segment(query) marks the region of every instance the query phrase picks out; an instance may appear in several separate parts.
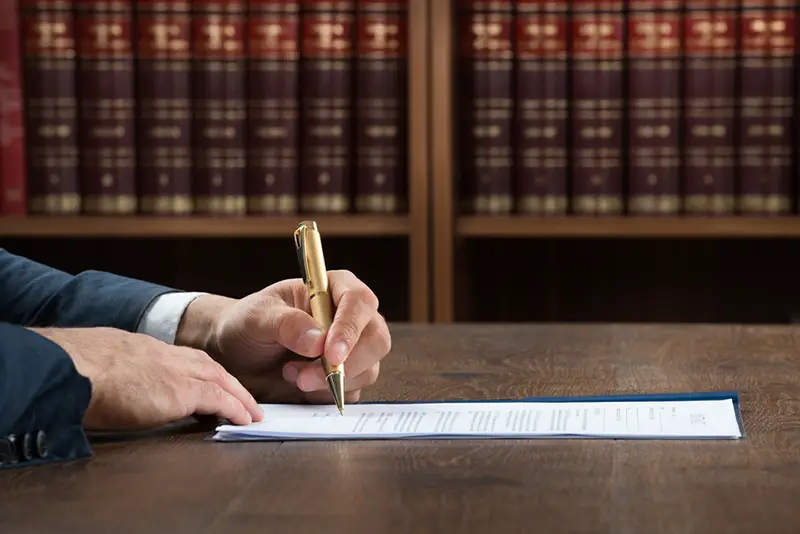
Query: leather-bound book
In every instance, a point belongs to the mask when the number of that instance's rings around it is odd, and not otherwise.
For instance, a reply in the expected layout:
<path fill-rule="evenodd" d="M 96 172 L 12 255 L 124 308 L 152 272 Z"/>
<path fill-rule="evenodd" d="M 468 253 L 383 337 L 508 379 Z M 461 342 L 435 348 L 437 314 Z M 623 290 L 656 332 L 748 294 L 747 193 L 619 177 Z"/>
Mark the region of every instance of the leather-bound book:
<path fill-rule="evenodd" d="M 8 0 L 0 3 L 0 216 L 9 215 L 23 215 L 27 213 L 27 184 L 25 154 L 25 134 L 23 114 L 22 77 L 20 62 L 21 57 L 20 46 L 21 38 L 19 29 L 21 24 L 16 2 Z"/>
<path fill-rule="evenodd" d="M 459 169 L 457 181 L 462 213 L 491 215 L 512 213 L 514 207 L 513 172 L 514 151 L 513 140 L 515 105 L 514 76 L 513 10 L 511 1 L 460 0 L 457 5 L 458 70 L 454 97 L 457 101 L 456 118 Z"/>
<path fill-rule="evenodd" d="M 193 210 L 192 175 L 191 12 L 189 0 L 166 2 L 162 0 L 135 0 L 137 53 L 137 122 L 138 184 L 140 213 L 150 215 L 190 215 Z"/>
<path fill-rule="evenodd" d="M 516 94 L 516 122 L 514 132 L 515 163 L 514 170 L 514 190 L 516 209 L 519 214 L 541 216 L 566 214 L 569 206 L 569 163 L 568 133 L 569 127 L 568 58 L 568 1 L 517 0 L 516 6 L 514 35 L 516 44 L 515 58 Z"/>
<path fill-rule="evenodd" d="M 785 215 L 793 210 L 793 168 L 794 60 L 796 36 L 796 13 L 788 3 L 778 6 L 772 1 L 748 0 L 748 9 L 742 13 L 739 31 L 741 47 L 739 75 L 740 98 L 738 162 L 739 168 L 738 209 L 742 214 L 763 215 Z"/>
<path fill-rule="evenodd" d="M 632 0 L 627 22 L 628 82 L 628 160 L 627 201 L 629 214 L 650 216 L 679 214 L 682 207 L 680 185 L 681 159 L 680 126 L 681 112 L 681 14 L 676 10 L 650 8 L 646 11 L 643 5 L 652 6 L 652 0 L 637 1 Z"/>
<path fill-rule="evenodd" d="M 356 132 L 355 205 L 356 211 L 362 213 L 399 213 L 407 210 L 406 148 L 407 144 L 407 18 L 408 0 L 357 0 L 356 63 L 357 73 L 355 103 Z"/>
<path fill-rule="evenodd" d="M 138 203 L 136 176 L 136 108 L 132 2 L 128 0 L 75 0 L 75 28 L 78 63 L 76 76 L 79 116 L 78 122 L 81 189 L 84 213 L 100 215 L 131 215 L 137 213 Z"/>
<path fill-rule="evenodd" d="M 300 206 L 303 213 L 345 213 L 351 210 L 351 176 L 353 168 L 353 102 L 354 98 L 353 67 L 355 12 L 355 1 L 301 0 L 301 64 L 300 68 L 301 122 Z"/>
<path fill-rule="evenodd" d="M 193 62 L 192 84 L 193 106 L 193 178 L 194 210 L 196 214 L 212 216 L 240 216 L 246 214 L 245 177 L 246 161 L 246 71 L 245 0 L 193 0 L 192 26 Z"/>
<path fill-rule="evenodd" d="M 579 12 L 582 5 L 595 3 L 577 1 L 571 24 L 572 58 L 572 156 L 572 211 L 579 215 L 618 215 L 624 212 L 623 170 L 624 86 L 623 56 L 624 52 L 624 15 L 620 12 Z"/>
<path fill-rule="evenodd" d="M 729 215 L 735 213 L 736 177 L 736 96 L 737 10 L 718 7 L 722 0 L 713 3 L 701 0 L 686 0 L 688 10 L 684 15 L 684 114 L 682 135 L 684 146 L 684 168 L 683 185 L 685 212 L 690 215 Z"/>
<path fill-rule="evenodd" d="M 79 178 L 77 102 L 75 82 L 76 70 L 76 53 L 74 17 L 70 4 L 62 1 L 23 0 L 20 4 L 22 27 L 22 62 L 24 77 L 24 94 L 29 212 L 40 215 L 63 215 L 80 213 L 82 207 Z"/>
<path fill-rule="evenodd" d="M 247 112 L 247 164 L 246 187 L 248 214 L 294 214 L 299 208 L 298 150 L 299 70 L 299 2 L 283 0 L 249 0 L 247 22 L 248 53 Z"/>

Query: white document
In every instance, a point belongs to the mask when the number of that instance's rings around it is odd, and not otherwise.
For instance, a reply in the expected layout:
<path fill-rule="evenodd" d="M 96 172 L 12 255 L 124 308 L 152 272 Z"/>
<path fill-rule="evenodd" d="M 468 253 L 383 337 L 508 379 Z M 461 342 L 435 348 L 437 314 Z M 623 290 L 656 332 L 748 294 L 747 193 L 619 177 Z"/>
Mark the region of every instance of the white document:
<path fill-rule="evenodd" d="M 265 416 L 263 421 L 245 426 L 223 425 L 218 427 L 215 439 L 223 441 L 264 440 L 326 440 L 436 438 L 442 439 L 463 438 L 551 438 L 555 437 L 580 438 L 657 439 L 696 438 L 735 439 L 742 437 L 736 409 L 731 399 L 715 400 L 560 402 L 474 402 L 347 405 L 342 416 L 333 405 L 261 405 Z"/>

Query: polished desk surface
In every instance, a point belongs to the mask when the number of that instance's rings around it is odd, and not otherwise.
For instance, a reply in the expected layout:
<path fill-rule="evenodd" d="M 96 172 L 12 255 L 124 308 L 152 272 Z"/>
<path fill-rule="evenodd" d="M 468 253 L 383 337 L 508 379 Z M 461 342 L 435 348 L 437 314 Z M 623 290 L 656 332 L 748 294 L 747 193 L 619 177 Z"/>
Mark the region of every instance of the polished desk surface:
<path fill-rule="evenodd" d="M 270 533 L 531 533 L 734 533 L 771 534 L 800 532 L 800 328 L 784 327 L 591 325 L 423 326 L 394 325 L 394 349 L 383 365 L 381 381 L 363 400 L 491 399 L 533 396 L 724 390 L 739 390 L 747 439 L 732 441 L 629 441 L 595 440 L 397 441 L 276 443 L 216 443 L 208 440 L 211 431 L 189 427 L 164 433 L 96 443 L 94 460 L 0 473 L 0 531 L 11 534 L 46 533 L 118 534 L 133 533 L 197 534 Z"/>

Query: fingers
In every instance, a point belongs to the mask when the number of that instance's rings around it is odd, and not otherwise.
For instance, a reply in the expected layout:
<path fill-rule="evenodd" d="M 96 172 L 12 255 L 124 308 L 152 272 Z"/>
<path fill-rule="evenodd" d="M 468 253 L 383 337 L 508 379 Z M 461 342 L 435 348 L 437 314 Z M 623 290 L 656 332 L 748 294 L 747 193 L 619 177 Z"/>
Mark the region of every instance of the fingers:
<path fill-rule="evenodd" d="M 219 364 L 202 351 L 191 350 L 194 354 L 194 362 L 190 376 L 200 382 L 213 385 L 227 395 L 222 399 L 225 403 L 232 401 L 238 404 L 239 411 L 243 411 L 246 417 L 245 425 L 253 421 L 261 421 L 263 417 L 263 412 L 254 398 L 242 384 Z M 207 410 L 210 405 L 204 404 Z M 208 394 L 207 390 L 202 391 Z"/>
<path fill-rule="evenodd" d="M 205 415 L 215 415 L 221 418 L 229 420 L 233 425 L 246 425 L 252 423 L 252 417 L 241 401 L 214 382 L 193 379 L 191 383 L 190 392 L 192 402 L 187 406 L 188 412 Z"/>
<path fill-rule="evenodd" d="M 338 364 L 345 361 L 359 342 L 362 336 L 363 331 L 378 314 L 378 299 L 369 288 L 349 271 L 333 271 L 328 274 L 332 297 L 336 308 L 336 312 L 325 343 L 324 357 L 333 364 Z"/>
<path fill-rule="evenodd" d="M 383 318 L 378 313 L 369 323 L 351 355 L 344 364 L 346 378 L 345 385 L 345 390 L 358 389 L 372 385 L 377 378 L 379 368 L 378 363 L 391 351 L 391 337 L 387 326 Z M 299 389 L 306 392 L 324 390 L 328 387 L 325 378 L 325 374 L 319 362 L 289 362 L 284 369 L 284 377 L 290 381 L 294 381 Z"/>
<path fill-rule="evenodd" d="M 311 315 L 302 310 L 285 305 L 275 305 L 264 310 L 264 328 L 274 332 L 278 343 L 289 350 L 303 356 L 314 358 L 323 353 L 325 335 Z"/>

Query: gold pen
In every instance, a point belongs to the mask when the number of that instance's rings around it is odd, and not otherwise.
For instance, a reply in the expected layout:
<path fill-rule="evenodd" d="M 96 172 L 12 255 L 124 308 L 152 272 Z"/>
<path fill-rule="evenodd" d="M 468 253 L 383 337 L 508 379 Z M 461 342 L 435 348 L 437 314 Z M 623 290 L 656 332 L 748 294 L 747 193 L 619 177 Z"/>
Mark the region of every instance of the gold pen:
<path fill-rule="evenodd" d="M 312 316 L 322 327 L 326 333 L 333 322 L 333 303 L 328 287 L 327 271 L 323 254 L 320 235 L 316 222 L 312 221 L 302 221 L 294 233 L 295 244 L 302 277 L 307 290 Z M 342 364 L 332 365 L 325 358 L 321 357 L 323 368 L 326 375 L 326 379 L 339 411 L 343 416 L 344 400 L 344 369 Z"/>

